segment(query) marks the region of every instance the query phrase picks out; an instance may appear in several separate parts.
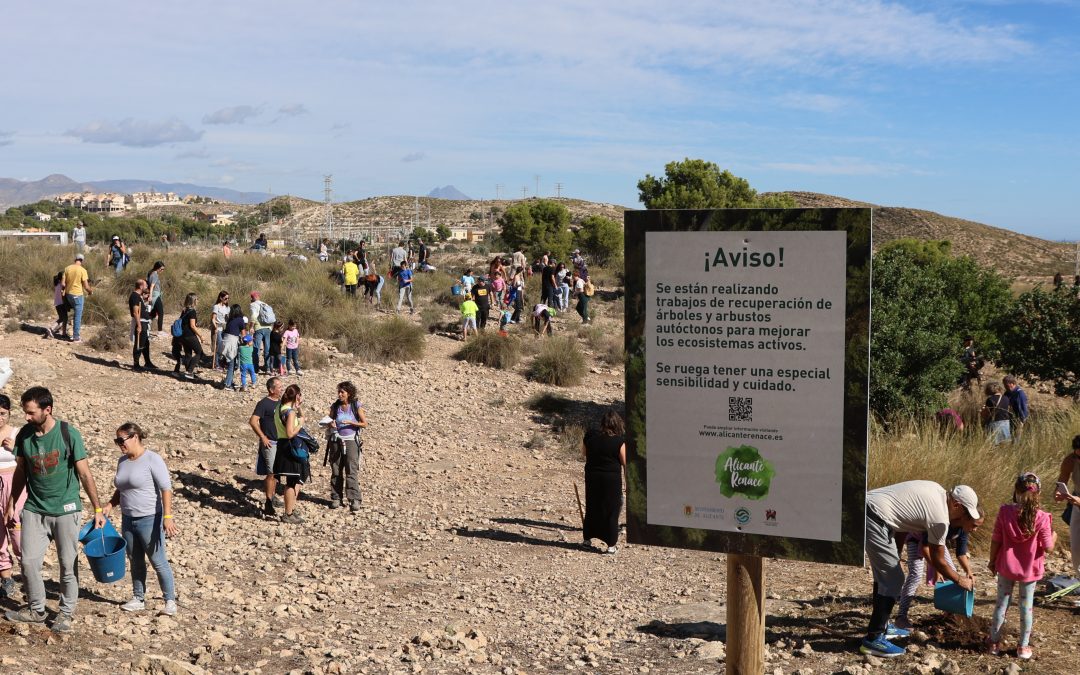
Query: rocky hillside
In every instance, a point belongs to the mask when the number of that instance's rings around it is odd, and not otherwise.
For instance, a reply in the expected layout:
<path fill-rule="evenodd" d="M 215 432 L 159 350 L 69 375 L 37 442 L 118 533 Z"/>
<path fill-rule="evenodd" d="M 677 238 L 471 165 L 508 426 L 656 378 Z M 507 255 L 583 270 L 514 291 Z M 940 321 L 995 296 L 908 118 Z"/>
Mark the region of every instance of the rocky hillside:
<path fill-rule="evenodd" d="M 875 248 L 900 238 L 933 239 L 946 239 L 952 242 L 954 252 L 971 256 L 982 264 L 993 267 L 1006 274 L 1024 279 L 1039 279 L 1051 277 L 1057 270 L 1069 277 L 1074 270 L 1075 248 L 1073 244 L 1049 241 L 972 221 L 947 216 L 929 211 L 900 207 L 888 207 L 822 194 L 806 192 L 788 192 L 801 207 L 874 207 L 873 223 Z"/>

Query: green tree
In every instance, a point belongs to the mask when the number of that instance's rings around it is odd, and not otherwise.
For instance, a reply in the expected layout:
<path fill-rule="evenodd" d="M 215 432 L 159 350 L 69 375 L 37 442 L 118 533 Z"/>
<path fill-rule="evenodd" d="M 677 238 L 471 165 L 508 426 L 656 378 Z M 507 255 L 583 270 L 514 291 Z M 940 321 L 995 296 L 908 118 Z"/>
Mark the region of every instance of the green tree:
<path fill-rule="evenodd" d="M 520 246 L 532 256 L 539 256 L 549 251 L 560 259 L 568 256 L 573 242 L 573 236 L 569 230 L 570 214 L 566 207 L 552 200 L 535 199 L 524 202 L 519 202 L 509 207 L 499 219 L 501 238 L 509 248 L 515 250 Z"/>
<path fill-rule="evenodd" d="M 600 265 L 605 265 L 612 261 L 620 259 L 623 254 L 624 236 L 622 226 L 614 220 L 600 216 L 593 215 L 584 218 L 579 229 L 575 235 L 575 244 Z"/>
<path fill-rule="evenodd" d="M 451 230 L 445 223 L 441 223 L 436 226 L 435 234 L 439 241 L 445 241 L 449 240 L 452 234 Z"/>
<path fill-rule="evenodd" d="M 1062 286 L 1050 291 L 1037 287 L 1020 295 L 1011 309 L 1000 321 L 1002 352 L 997 362 L 1020 376 L 1054 382 L 1056 394 L 1080 398 L 1080 338 L 1080 300 L 1072 287 Z"/>
<path fill-rule="evenodd" d="M 435 241 L 435 237 L 430 231 L 423 227 L 417 226 L 411 232 L 410 239 L 414 240 L 419 239 L 423 239 L 428 243 L 432 243 Z"/>
<path fill-rule="evenodd" d="M 639 200 L 649 209 L 699 209 L 722 208 L 789 208 L 797 206 L 794 199 L 787 195 L 776 194 L 760 197 L 746 179 L 741 178 L 711 162 L 687 158 L 680 162 L 671 162 L 666 165 L 664 176 L 658 178 L 648 174 L 638 182 Z"/>
<path fill-rule="evenodd" d="M 276 218 L 281 218 L 290 215 L 292 212 L 292 206 L 288 199 L 276 199 L 271 204 L 271 214 Z"/>
<path fill-rule="evenodd" d="M 963 371 L 959 359 L 963 335 L 974 334 L 985 351 L 997 349 L 996 327 L 1010 308 L 1011 300 L 1008 281 L 989 268 L 983 268 L 968 257 L 951 257 L 949 243 L 900 240 L 880 248 L 873 260 L 870 401 L 873 412 L 885 420 L 894 415 L 928 412 L 944 404 L 944 393 L 955 385 Z"/>

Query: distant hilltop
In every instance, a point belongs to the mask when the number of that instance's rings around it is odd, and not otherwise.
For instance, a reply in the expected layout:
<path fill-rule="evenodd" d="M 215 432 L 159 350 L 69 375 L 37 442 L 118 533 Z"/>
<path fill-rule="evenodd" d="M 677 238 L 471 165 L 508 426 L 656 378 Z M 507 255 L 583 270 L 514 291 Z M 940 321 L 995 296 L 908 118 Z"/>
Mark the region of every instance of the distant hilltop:
<path fill-rule="evenodd" d="M 467 196 L 452 185 L 448 185 L 443 187 L 437 187 L 431 190 L 427 196 L 432 198 L 452 200 L 472 201 L 471 197 Z"/>
<path fill-rule="evenodd" d="M 148 192 L 183 195 L 194 195 L 237 204 L 258 204 L 271 198 L 271 194 L 258 192 L 243 192 L 229 189 L 183 183 L 169 183 L 155 180 L 127 179 L 79 182 L 61 174 L 54 174 L 37 181 L 23 181 L 11 178 L 0 178 L 0 209 L 18 205 L 31 203 L 69 193 L 105 193 L 134 194 Z"/>

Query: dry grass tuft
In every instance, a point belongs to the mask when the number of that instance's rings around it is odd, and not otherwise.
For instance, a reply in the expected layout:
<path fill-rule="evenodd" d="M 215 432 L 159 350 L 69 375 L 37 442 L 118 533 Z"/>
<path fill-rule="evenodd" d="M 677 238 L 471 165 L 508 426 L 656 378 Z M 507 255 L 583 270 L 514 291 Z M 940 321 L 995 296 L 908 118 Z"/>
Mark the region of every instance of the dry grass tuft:
<path fill-rule="evenodd" d="M 516 365 L 521 359 L 521 341 L 515 337 L 504 337 L 493 331 L 488 331 L 476 335 L 468 340 L 455 357 L 472 363 L 500 369 L 509 369 Z"/>
<path fill-rule="evenodd" d="M 540 352 L 534 359 L 530 369 L 530 378 L 536 381 L 557 386 L 575 386 L 582 382 L 587 371 L 585 358 L 579 347 L 576 339 L 566 336 L 559 336 L 545 340 Z"/>

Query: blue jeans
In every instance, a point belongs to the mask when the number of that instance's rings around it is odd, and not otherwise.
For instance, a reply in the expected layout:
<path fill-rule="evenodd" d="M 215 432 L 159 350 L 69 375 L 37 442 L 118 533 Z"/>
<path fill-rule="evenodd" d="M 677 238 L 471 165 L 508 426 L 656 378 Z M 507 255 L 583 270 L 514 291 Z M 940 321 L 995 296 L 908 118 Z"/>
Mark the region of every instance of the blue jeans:
<path fill-rule="evenodd" d="M 264 370 L 269 369 L 269 365 L 270 359 L 269 354 L 271 329 L 268 327 L 258 329 L 254 332 L 253 347 L 253 365 L 258 369 L 260 351 L 263 355 L 264 363 Z"/>
<path fill-rule="evenodd" d="M 253 364 L 241 364 L 240 369 L 241 383 L 241 387 L 247 387 L 246 381 L 249 377 L 253 386 L 256 384 L 256 379 L 255 368 Z"/>
<path fill-rule="evenodd" d="M 159 585 L 166 601 L 176 599 L 174 576 L 166 556 L 165 543 L 161 514 L 139 517 L 134 517 L 124 514 L 122 518 L 122 534 L 126 542 L 130 563 L 134 598 L 145 599 L 145 585 L 147 570 L 146 561 L 148 557 L 157 575 Z"/>
<path fill-rule="evenodd" d="M 83 295 L 65 295 L 65 298 L 74 309 L 73 327 L 72 338 L 77 341 L 81 335 L 80 333 L 85 299 Z"/>
<path fill-rule="evenodd" d="M 237 358 L 235 358 L 226 360 L 226 373 L 224 383 L 224 387 L 228 389 L 234 386 L 234 377 L 236 370 L 237 362 Z"/>
<path fill-rule="evenodd" d="M 986 429 L 993 444 L 997 445 L 1011 440 L 1010 421 L 1008 420 L 987 423 Z"/>
<path fill-rule="evenodd" d="M 285 368 L 288 373 L 290 366 L 290 361 L 295 372 L 300 372 L 300 367 L 298 361 L 298 348 L 292 349 L 286 348 Z"/>

